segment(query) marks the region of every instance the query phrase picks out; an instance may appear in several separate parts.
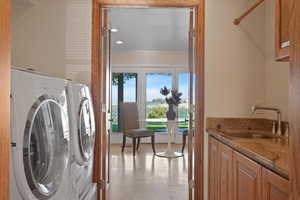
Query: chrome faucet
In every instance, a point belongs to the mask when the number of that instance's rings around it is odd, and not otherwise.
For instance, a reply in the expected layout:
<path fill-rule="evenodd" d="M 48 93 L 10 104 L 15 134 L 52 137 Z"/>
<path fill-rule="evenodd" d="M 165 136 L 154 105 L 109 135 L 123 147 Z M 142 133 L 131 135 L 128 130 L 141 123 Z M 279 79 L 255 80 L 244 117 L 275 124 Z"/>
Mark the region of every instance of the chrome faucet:
<path fill-rule="evenodd" d="M 252 105 L 251 112 L 254 113 L 258 110 L 262 110 L 273 111 L 277 113 L 277 123 L 278 125 L 276 134 L 280 136 L 282 135 L 281 128 L 281 111 L 277 108 L 271 107 L 267 107 L 255 105 L 253 107 Z"/>

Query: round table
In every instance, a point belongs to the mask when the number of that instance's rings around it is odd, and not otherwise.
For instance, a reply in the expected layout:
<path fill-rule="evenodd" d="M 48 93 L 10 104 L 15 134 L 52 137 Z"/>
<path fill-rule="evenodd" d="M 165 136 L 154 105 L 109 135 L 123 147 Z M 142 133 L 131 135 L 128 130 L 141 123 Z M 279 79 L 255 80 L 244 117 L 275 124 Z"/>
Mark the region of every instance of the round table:
<path fill-rule="evenodd" d="M 176 125 L 181 122 L 183 121 L 173 120 L 169 120 L 164 122 L 165 123 L 166 123 L 168 131 L 168 145 L 167 149 L 163 152 L 160 152 L 156 154 L 156 155 L 160 157 L 171 158 L 176 158 L 184 156 L 182 155 L 184 154 L 180 152 L 176 152 L 172 147 L 172 139 L 174 139 L 175 135 L 175 134 L 177 131 L 178 126 Z"/>

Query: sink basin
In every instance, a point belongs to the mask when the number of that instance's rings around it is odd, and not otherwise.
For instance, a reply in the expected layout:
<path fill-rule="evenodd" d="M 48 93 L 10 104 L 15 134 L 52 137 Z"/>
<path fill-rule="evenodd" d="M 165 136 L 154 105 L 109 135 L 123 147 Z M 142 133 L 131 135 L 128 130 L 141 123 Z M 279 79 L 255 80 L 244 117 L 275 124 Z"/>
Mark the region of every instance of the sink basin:
<path fill-rule="evenodd" d="M 227 130 L 223 132 L 226 135 L 231 137 L 244 138 L 251 138 L 255 139 L 256 138 L 276 138 L 276 136 L 271 133 L 261 131 L 247 130 Z"/>

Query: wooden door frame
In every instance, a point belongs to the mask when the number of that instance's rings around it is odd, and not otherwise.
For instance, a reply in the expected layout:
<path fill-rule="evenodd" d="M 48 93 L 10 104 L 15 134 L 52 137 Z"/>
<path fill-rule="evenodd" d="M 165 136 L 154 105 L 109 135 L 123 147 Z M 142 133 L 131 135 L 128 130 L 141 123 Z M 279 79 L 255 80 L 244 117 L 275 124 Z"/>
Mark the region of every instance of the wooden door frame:
<path fill-rule="evenodd" d="M 0 0 L 0 85 L 1 89 L 0 96 L 0 114 L 1 118 L 0 123 L 0 199 L 7 200 L 9 199 L 9 191 L 10 181 L 9 177 L 10 155 L 10 73 L 11 51 L 11 9 L 10 0 Z"/>
<path fill-rule="evenodd" d="M 289 151 L 290 173 L 290 177 L 292 185 L 292 200 L 300 200 L 300 170 L 299 166 L 300 164 L 300 154 L 299 150 L 300 148 L 300 0 L 290 0 L 291 9 L 290 11 L 291 15 L 290 24 L 290 39 L 291 43 L 290 54 L 290 79 L 289 88 L 290 86 L 289 95 L 289 114 L 290 130 Z"/>
<path fill-rule="evenodd" d="M 93 0 L 93 14 L 92 47 L 92 81 L 91 85 L 95 111 L 96 129 L 96 144 L 94 158 L 94 172 L 93 181 L 98 184 L 100 190 L 107 184 L 100 181 L 103 173 L 101 170 L 102 162 L 104 162 L 105 143 L 104 132 L 104 117 L 102 113 L 102 102 L 104 102 L 104 98 L 102 83 L 104 72 L 104 68 L 101 55 L 102 49 L 101 39 L 102 37 L 101 29 L 102 25 L 102 8 L 194 8 L 196 12 L 195 22 L 196 26 L 196 48 L 195 71 L 197 79 L 196 80 L 196 99 L 197 101 L 195 115 L 195 155 L 194 178 L 194 200 L 203 200 L 204 196 L 204 120 L 204 50 L 204 44 L 205 4 L 205 0 L 127 0 Z M 105 199 L 105 191 L 100 193 L 99 199 Z"/>

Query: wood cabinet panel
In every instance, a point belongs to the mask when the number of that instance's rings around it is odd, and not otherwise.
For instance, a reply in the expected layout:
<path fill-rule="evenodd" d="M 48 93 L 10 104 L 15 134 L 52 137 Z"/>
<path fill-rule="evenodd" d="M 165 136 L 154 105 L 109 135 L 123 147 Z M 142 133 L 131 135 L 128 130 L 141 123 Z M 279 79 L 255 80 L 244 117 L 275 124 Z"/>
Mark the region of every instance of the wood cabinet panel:
<path fill-rule="evenodd" d="M 219 145 L 218 147 L 219 142 L 213 138 L 211 137 L 209 137 L 209 184 L 209 200 L 218 200 L 218 195 L 219 187 L 218 189 L 219 165 L 218 161 L 219 155 Z"/>
<path fill-rule="evenodd" d="M 289 122 L 291 125 L 290 131 L 289 146 L 289 161 L 290 169 L 291 185 L 292 190 L 291 194 L 293 195 L 294 200 L 300 200 L 300 169 L 299 165 L 300 161 L 299 151 L 300 147 L 300 101 L 300 86 L 299 82 L 300 78 L 300 20 L 300 0 L 290 0 L 292 7 L 291 12 L 290 29 L 291 49 L 290 53 L 291 58 L 290 73 L 289 82 L 290 86 L 289 95 Z"/>
<path fill-rule="evenodd" d="M 215 139 L 213 137 L 209 137 L 209 200 L 292 200 L 290 182 L 286 179 L 263 167 L 259 164 L 243 155 L 235 151 L 230 147 Z"/>
<path fill-rule="evenodd" d="M 290 0 L 276 0 L 276 32 L 275 30 L 276 36 L 276 40 L 275 38 L 276 44 L 276 54 L 277 58 L 275 58 L 279 61 L 289 61 L 289 53 L 290 45 L 289 32 L 290 12 Z"/>
<path fill-rule="evenodd" d="M 263 169 L 263 200 L 289 200 L 290 196 L 290 185 L 289 181 L 268 170 L 267 169 Z"/>
<path fill-rule="evenodd" d="M 232 169 L 233 157 L 233 150 L 229 147 L 221 143 L 219 143 L 219 168 L 220 166 L 219 173 L 219 199 L 222 200 L 232 200 L 233 190 L 232 177 L 233 173 Z"/>
<path fill-rule="evenodd" d="M 262 176 L 262 167 L 253 161 L 240 154 L 234 151 L 233 156 L 233 178 L 234 188 L 233 199 L 236 200 L 261 200 L 262 194 L 261 178 Z"/>

